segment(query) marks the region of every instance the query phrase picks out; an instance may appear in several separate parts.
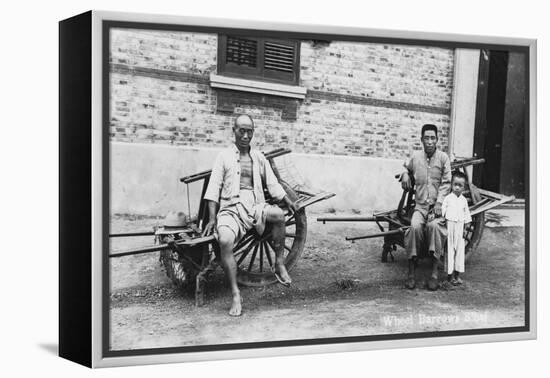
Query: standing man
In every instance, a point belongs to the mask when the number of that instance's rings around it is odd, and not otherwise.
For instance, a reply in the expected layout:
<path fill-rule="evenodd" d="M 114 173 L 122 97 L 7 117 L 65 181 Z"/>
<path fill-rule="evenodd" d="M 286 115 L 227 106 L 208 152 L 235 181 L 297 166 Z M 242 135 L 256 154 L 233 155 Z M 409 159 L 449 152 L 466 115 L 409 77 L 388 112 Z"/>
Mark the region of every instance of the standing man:
<path fill-rule="evenodd" d="M 274 174 L 268 161 L 262 153 L 249 147 L 254 131 L 254 122 L 249 115 L 240 115 L 235 120 L 233 128 L 234 144 L 229 148 L 219 154 L 215 161 L 207 190 L 204 197 L 208 201 L 209 221 L 204 228 L 203 235 L 208 235 L 215 231 L 220 248 L 222 266 L 229 281 L 232 293 L 232 302 L 229 312 L 230 316 L 240 316 L 242 311 L 241 298 L 237 283 L 237 267 L 233 251 L 234 247 L 248 231 L 254 228 L 259 235 L 263 233 L 267 222 L 272 223 L 273 245 L 276 256 L 274 267 L 274 272 L 278 280 L 285 285 L 290 285 L 291 279 L 284 264 L 285 217 L 282 209 L 275 205 L 270 205 L 265 202 L 263 184 L 275 201 L 284 201 L 291 212 L 296 211 L 296 206 L 288 197 Z"/>
<path fill-rule="evenodd" d="M 437 149 L 438 135 L 438 128 L 432 124 L 424 124 L 421 131 L 421 139 L 423 146 L 423 151 L 416 152 L 405 164 L 407 171 L 402 174 L 400 179 L 403 189 L 410 190 L 412 187 L 411 174 L 414 179 L 415 191 L 415 208 L 411 220 L 411 226 L 405 234 L 405 245 L 408 255 L 408 275 L 406 283 L 407 288 L 414 289 L 416 285 L 415 271 L 417 262 L 417 252 L 427 247 L 432 264 L 431 276 L 428 282 L 428 289 L 434 291 L 438 289 L 438 264 L 443 252 L 447 233 L 442 216 L 442 204 L 445 197 L 450 191 L 451 173 L 450 160 L 447 154 Z"/>

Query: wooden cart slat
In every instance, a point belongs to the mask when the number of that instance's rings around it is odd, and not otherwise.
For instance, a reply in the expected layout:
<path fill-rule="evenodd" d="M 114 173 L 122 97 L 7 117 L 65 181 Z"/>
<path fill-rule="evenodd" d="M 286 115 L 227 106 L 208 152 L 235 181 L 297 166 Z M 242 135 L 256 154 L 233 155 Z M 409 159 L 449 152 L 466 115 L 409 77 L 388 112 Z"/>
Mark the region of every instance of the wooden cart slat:
<path fill-rule="evenodd" d="M 335 193 L 323 192 L 316 195 L 314 195 L 310 197 L 306 195 L 303 197 L 307 199 L 297 201 L 297 210 L 304 208 L 318 202 L 334 197 Z"/>
<path fill-rule="evenodd" d="M 478 190 L 482 197 L 482 202 L 470 207 L 470 212 L 471 216 L 487 211 L 505 203 L 515 200 L 515 196 L 506 196 L 501 194 L 478 188 Z"/>

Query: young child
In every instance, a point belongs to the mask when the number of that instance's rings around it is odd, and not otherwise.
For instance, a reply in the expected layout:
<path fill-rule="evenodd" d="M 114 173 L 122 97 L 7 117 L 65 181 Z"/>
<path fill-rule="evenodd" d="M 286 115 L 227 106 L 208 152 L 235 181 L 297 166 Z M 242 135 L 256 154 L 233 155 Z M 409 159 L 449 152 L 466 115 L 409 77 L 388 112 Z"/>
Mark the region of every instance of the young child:
<path fill-rule="evenodd" d="M 467 178 L 462 172 L 457 172 L 452 176 L 451 187 L 451 193 L 446 196 L 442 204 L 442 215 L 446 219 L 448 235 L 447 236 L 447 255 L 446 264 L 448 277 L 448 281 L 454 285 L 459 285 L 463 283 L 462 279 L 459 277 L 459 273 L 463 273 L 464 269 L 465 245 L 463 236 L 464 226 L 472 221 L 469 210 L 467 200 L 462 194 L 465 189 Z"/>

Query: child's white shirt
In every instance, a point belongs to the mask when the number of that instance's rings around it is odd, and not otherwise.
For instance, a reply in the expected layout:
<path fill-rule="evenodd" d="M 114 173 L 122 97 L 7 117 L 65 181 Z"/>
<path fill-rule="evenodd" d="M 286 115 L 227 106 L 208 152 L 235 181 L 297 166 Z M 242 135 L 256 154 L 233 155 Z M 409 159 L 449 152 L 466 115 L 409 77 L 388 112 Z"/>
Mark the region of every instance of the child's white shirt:
<path fill-rule="evenodd" d="M 442 214 L 447 220 L 456 222 L 465 223 L 469 223 L 472 221 L 468 205 L 466 198 L 462 195 L 458 196 L 458 197 L 452 192 L 446 196 L 442 204 Z"/>

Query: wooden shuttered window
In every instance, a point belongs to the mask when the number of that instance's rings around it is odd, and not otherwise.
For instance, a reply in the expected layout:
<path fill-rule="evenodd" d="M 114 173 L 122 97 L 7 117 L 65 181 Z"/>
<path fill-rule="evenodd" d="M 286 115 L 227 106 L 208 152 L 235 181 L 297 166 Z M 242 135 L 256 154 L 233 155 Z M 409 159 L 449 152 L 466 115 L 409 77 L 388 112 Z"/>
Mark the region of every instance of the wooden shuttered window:
<path fill-rule="evenodd" d="M 218 73 L 222 75 L 233 76 L 280 83 L 294 85 L 298 85 L 299 75 L 299 42 L 294 40 L 283 40 L 267 38 L 257 38 L 242 36 L 224 35 L 220 35 L 218 41 Z"/>
<path fill-rule="evenodd" d="M 255 69 L 258 65 L 258 41 L 228 36 L 226 39 L 226 64 L 234 65 L 238 67 L 251 68 Z"/>

